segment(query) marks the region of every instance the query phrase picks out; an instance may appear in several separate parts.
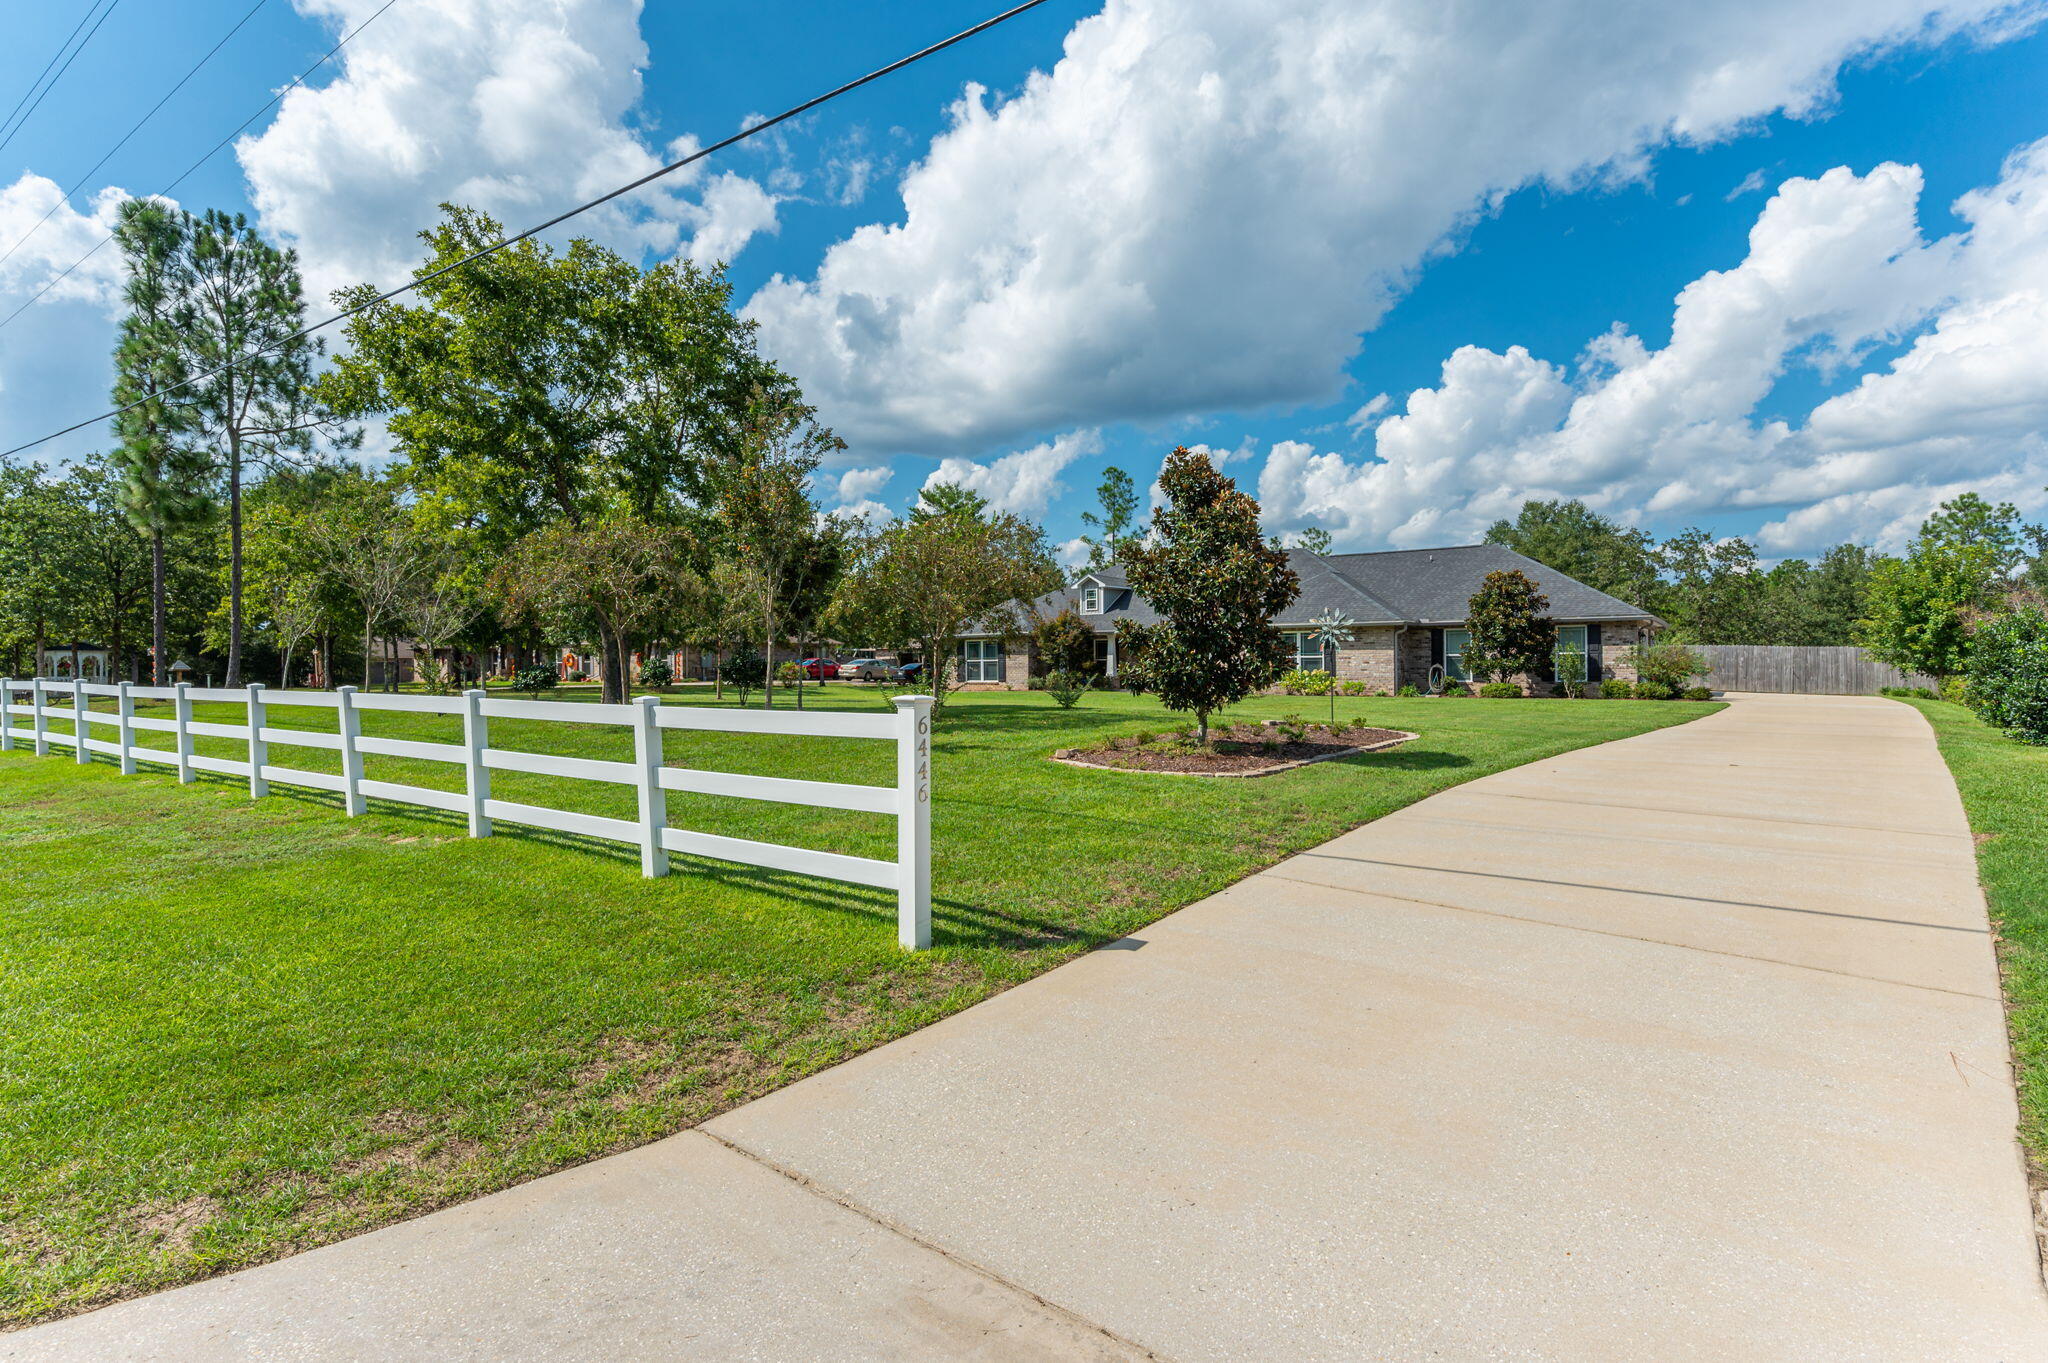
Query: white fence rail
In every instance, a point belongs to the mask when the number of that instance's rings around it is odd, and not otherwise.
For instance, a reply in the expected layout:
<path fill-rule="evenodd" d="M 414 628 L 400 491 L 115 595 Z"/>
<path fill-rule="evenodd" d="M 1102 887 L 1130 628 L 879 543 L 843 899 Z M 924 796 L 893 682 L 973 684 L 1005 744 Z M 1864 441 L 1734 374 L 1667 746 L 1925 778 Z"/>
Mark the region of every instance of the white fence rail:
<path fill-rule="evenodd" d="M 930 946 L 930 696 L 896 696 L 894 714 L 755 712 L 662 706 L 651 696 L 629 704 L 581 704 L 493 698 L 474 690 L 452 698 L 332 691 L 142 686 L 0 677 L 0 751 L 28 742 L 40 756 L 62 745 L 83 765 L 97 753 L 117 759 L 123 774 L 134 774 L 140 760 L 172 766 L 187 784 L 201 771 L 247 778 L 251 798 L 264 797 L 273 782 L 339 793 L 348 816 L 363 815 L 368 797 L 461 813 L 472 837 L 490 837 L 495 820 L 637 845 L 644 876 L 667 875 L 671 851 L 896 890 L 900 945 L 913 950 Z M 663 763 L 663 729 L 889 740 L 897 746 L 895 785 L 871 786 L 668 767 Z M 673 828 L 667 821 L 666 792 L 673 791 L 895 815 L 899 833 L 894 862 Z M 558 756 L 492 746 L 491 719 L 626 726 L 634 733 L 634 759 L 628 762 Z M 491 794 L 491 772 L 509 771 L 628 786 L 637 794 L 637 818 L 614 818 L 496 799 Z M 364 709 L 460 715 L 465 737 L 461 745 L 363 735 L 359 716 Z M 448 791 L 365 777 L 365 755 L 443 762 L 463 769 L 464 790 Z M 337 710 L 336 733 L 296 729 L 273 723 L 270 706 L 323 707 Z M 317 748 L 340 752 L 340 774 L 309 771 L 273 761 L 272 746 Z M 193 703 L 202 701 L 244 704 L 246 723 L 224 724 L 193 719 Z M 199 737 L 243 741 L 246 758 L 221 758 L 194 751 Z M 174 719 L 136 715 L 137 699 L 172 701 Z M 170 750 L 137 745 L 139 731 L 173 734 Z M 114 713 L 90 709 L 91 697 L 113 697 Z M 74 733 L 52 732 L 51 718 L 71 721 Z M 113 741 L 96 737 L 95 724 L 113 730 Z"/>

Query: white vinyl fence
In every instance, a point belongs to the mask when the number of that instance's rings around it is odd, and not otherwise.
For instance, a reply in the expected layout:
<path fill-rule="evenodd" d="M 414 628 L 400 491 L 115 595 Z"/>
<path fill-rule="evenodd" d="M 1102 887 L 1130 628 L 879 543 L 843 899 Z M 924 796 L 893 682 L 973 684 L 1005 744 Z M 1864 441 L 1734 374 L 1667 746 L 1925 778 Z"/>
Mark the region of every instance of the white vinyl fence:
<path fill-rule="evenodd" d="M 198 770 L 247 778 L 252 798 L 265 796 L 272 782 L 337 792 L 351 817 L 363 814 L 368 796 L 466 815 L 471 837 L 489 837 L 497 820 L 639 846 L 643 876 L 667 875 L 671 851 L 897 890 L 900 945 L 916 950 L 930 946 L 930 696 L 896 696 L 894 714 L 712 710 L 689 706 L 664 707 L 652 696 L 625 705 L 496 699 L 477 689 L 452 698 L 334 691 L 199 688 L 182 683 L 168 689 L 39 678 L 23 681 L 0 678 L 0 750 L 26 741 L 44 756 L 53 744 L 69 747 L 80 765 L 97 753 L 117 759 L 125 775 L 142 760 L 176 767 L 181 782 L 192 782 Z M 714 772 L 663 765 L 662 729 L 891 740 L 897 747 L 896 784 L 874 786 Z M 892 862 L 670 828 L 664 798 L 668 790 L 888 814 L 897 817 L 897 859 Z M 489 723 L 492 718 L 628 726 L 634 734 L 634 761 L 619 762 L 534 753 L 491 746 Z M 604 817 L 492 798 L 490 783 L 494 769 L 634 786 L 638 801 L 637 820 Z M 368 736 L 359 731 L 365 709 L 461 715 L 466 741 L 460 745 Z M 364 777 L 364 755 L 384 755 L 460 765 L 466 778 L 460 793 Z M 275 726 L 267 712 L 271 705 L 334 708 L 338 713 L 335 734 Z M 340 775 L 308 771 L 272 762 L 272 745 L 319 748 L 340 752 Z M 193 703 L 243 703 L 248 714 L 244 725 L 193 720 Z M 246 759 L 225 759 L 194 752 L 197 737 L 238 740 L 247 744 Z M 174 701 L 174 719 L 136 715 L 137 699 Z M 137 746 L 137 730 L 174 734 L 172 750 Z M 117 699 L 113 714 L 88 708 L 95 695 Z M 49 730 L 52 717 L 72 721 L 77 736 Z M 93 724 L 113 729 L 113 741 L 94 737 Z M 16 728 L 16 716 L 29 717 L 32 728 Z"/>

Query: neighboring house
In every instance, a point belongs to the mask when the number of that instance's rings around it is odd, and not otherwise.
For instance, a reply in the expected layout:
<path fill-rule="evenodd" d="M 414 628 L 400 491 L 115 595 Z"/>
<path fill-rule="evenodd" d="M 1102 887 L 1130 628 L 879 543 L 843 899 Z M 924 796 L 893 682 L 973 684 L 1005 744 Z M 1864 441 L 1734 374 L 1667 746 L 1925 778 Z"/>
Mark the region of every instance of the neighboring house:
<path fill-rule="evenodd" d="M 1297 668 L 1332 671 L 1341 680 L 1363 682 L 1369 691 L 1394 691 L 1405 685 L 1427 688 L 1434 666 L 1453 679 L 1468 680 L 1462 661 L 1467 604 L 1491 571 L 1520 570 L 1549 598 L 1549 615 L 1557 625 L 1561 652 L 1574 649 L 1586 659 L 1589 682 L 1611 677 L 1634 679 L 1625 651 L 1664 626 L 1655 616 L 1500 545 L 1481 545 L 1323 556 L 1292 549 L 1287 559 L 1302 581 L 1298 597 L 1273 623 L 1287 640 Z M 1153 624 L 1159 617 L 1131 587 L 1120 566 L 1086 573 L 1067 589 L 1035 599 L 1022 612 L 1026 619 L 1047 619 L 1070 607 L 1094 630 L 1097 667 L 1108 677 L 1117 674 L 1115 631 L 1119 620 Z M 1022 688 L 1039 667 L 1028 639 L 971 630 L 961 643 L 957 673 L 964 686 Z M 1312 618 L 1331 610 L 1356 621 L 1349 642 L 1327 651 L 1314 642 Z"/>

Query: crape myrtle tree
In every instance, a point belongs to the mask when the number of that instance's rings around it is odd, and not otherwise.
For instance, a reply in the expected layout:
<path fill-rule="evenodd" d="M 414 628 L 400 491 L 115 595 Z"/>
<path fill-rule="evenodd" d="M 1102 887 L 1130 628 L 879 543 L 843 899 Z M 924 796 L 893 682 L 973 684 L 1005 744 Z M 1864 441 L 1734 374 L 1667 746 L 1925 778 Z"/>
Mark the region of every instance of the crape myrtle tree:
<path fill-rule="evenodd" d="M 517 541 L 490 576 L 490 586 L 508 620 L 531 619 L 563 638 L 594 633 L 608 644 L 608 656 L 630 657 L 631 640 L 659 631 L 704 610 L 705 578 L 696 566 L 702 550 L 692 533 L 681 527 L 642 520 L 622 511 L 588 520 L 580 526 L 557 525 Z M 619 703 L 627 699 L 628 681 L 622 670 L 605 670 L 603 700 Z"/>
<path fill-rule="evenodd" d="M 952 659 L 966 630 L 977 626 L 1011 635 L 1025 631 L 1020 605 L 1060 584 L 1060 575 L 1041 527 L 1010 513 L 989 513 L 984 498 L 952 484 L 930 487 L 911 514 L 866 533 L 856 546 L 836 614 L 849 631 L 876 642 L 917 645 L 926 660 L 925 678 L 937 711 L 944 707 Z"/>
<path fill-rule="evenodd" d="M 168 685 L 169 540 L 177 531 L 203 525 L 213 512 L 210 457 L 191 440 L 199 421 L 181 386 L 188 374 L 181 333 L 191 322 L 186 253 L 189 218 L 161 201 L 132 199 L 121 204 L 114 233 L 126 276 L 122 297 L 125 304 L 115 356 L 114 427 L 118 440 L 109 459 L 120 480 L 122 507 L 130 523 L 148 539 L 151 563 L 152 685 Z"/>
<path fill-rule="evenodd" d="M 1519 674 L 1533 681 L 1545 673 L 1556 646 L 1556 629 L 1547 615 L 1549 600 L 1526 575 L 1517 570 L 1489 572 L 1467 604 L 1469 640 L 1463 656 L 1466 668 L 1479 681 L 1505 680 Z"/>
<path fill-rule="evenodd" d="M 1210 714 L 1272 683 L 1288 665 L 1288 653 L 1271 620 L 1297 596 L 1300 582 L 1281 551 L 1261 536 L 1258 503 L 1217 470 L 1206 454 L 1179 447 L 1168 456 L 1159 479 L 1169 504 L 1155 515 L 1151 541 L 1126 545 L 1122 558 L 1133 587 L 1162 618 L 1156 625 L 1118 622 L 1119 659 L 1128 657 L 1135 681 L 1157 694 L 1168 709 L 1195 713 L 1200 743 L 1207 744 Z"/>
<path fill-rule="evenodd" d="M 185 370 L 196 377 L 181 390 L 201 431 L 212 445 L 217 471 L 225 485 L 229 533 L 225 685 L 241 682 L 243 637 L 242 507 L 246 472 L 311 452 L 318 435 L 344 447 L 358 438 L 337 422 L 316 395 L 312 368 L 325 347 L 320 341 L 298 335 L 305 325 L 305 307 L 296 253 L 271 246 L 242 216 L 210 209 L 203 217 L 182 219 L 184 245 L 179 316 Z"/>
<path fill-rule="evenodd" d="M 775 643 L 813 623 L 830 594 L 829 579 L 837 574 L 844 531 L 832 521 L 822 521 L 809 493 L 810 479 L 824 454 L 845 448 L 842 441 L 814 422 L 811 410 L 783 394 L 763 389 L 750 397 L 741 436 L 726 456 L 707 466 L 706 479 L 715 523 L 726 559 L 737 567 L 765 658 L 771 660 Z M 776 668 L 770 664 L 763 690 L 763 708 L 772 708 Z"/>

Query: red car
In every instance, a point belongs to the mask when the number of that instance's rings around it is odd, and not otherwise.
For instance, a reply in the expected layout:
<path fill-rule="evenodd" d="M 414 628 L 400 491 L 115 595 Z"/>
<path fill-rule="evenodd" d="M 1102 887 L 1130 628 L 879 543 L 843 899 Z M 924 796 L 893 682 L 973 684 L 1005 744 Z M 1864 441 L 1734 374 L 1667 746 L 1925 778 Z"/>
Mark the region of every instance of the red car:
<path fill-rule="evenodd" d="M 839 674 L 839 665 L 836 660 L 820 658 L 803 659 L 801 665 L 810 679 L 819 680 L 836 679 Z"/>

